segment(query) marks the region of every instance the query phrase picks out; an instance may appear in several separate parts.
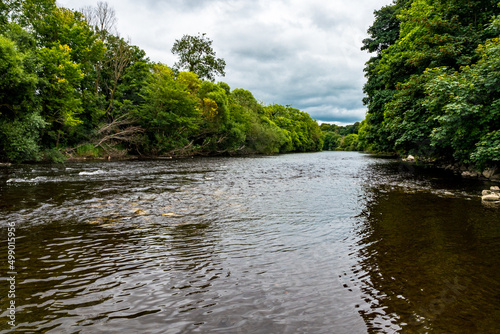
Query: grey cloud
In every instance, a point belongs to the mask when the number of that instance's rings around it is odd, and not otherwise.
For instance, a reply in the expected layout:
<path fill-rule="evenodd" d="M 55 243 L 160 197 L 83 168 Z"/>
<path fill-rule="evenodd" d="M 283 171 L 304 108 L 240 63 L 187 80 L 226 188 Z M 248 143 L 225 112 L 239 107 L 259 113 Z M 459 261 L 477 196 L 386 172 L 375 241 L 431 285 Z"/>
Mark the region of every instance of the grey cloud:
<path fill-rule="evenodd" d="M 315 25 L 320 29 L 325 31 L 329 31 L 333 30 L 337 27 L 346 25 L 351 23 L 348 17 L 341 15 L 333 11 L 326 11 L 320 7 L 313 7 L 310 12 L 310 16 L 311 22 Z"/>
<path fill-rule="evenodd" d="M 354 109 L 356 110 L 348 109 L 339 109 L 333 108 L 329 105 L 323 105 L 317 107 L 304 110 L 313 115 L 318 115 L 318 117 L 312 117 L 318 120 L 324 122 L 329 122 L 345 124 L 351 124 L 359 121 L 364 118 L 365 113 L 365 109 Z"/>

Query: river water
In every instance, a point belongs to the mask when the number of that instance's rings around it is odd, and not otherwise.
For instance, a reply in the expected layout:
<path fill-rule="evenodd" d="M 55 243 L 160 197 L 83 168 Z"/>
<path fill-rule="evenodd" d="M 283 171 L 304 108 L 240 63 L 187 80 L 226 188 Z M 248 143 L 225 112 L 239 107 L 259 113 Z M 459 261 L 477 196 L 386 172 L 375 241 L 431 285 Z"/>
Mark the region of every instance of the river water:
<path fill-rule="evenodd" d="M 457 178 L 452 174 L 352 152 L 323 152 L 260 157 L 78 163 L 0 167 L 1 333 L 18 332 L 65 333 L 498 333 L 500 314 L 500 208 L 482 205 L 480 192 L 491 184 Z M 10 270 L 8 266 L 8 223 L 16 224 L 15 265 L 15 298 L 8 298 Z M 7 308 L 13 299 L 16 306 L 15 327 L 10 327 Z"/>

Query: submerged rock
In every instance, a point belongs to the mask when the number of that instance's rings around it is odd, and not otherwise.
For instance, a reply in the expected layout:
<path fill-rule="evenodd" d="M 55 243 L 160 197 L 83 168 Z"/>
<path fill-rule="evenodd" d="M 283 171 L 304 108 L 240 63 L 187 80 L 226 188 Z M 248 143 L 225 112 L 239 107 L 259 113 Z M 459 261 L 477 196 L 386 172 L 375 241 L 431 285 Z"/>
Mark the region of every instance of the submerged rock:
<path fill-rule="evenodd" d="M 147 215 L 147 212 L 140 208 L 133 208 L 135 214 L 140 216 Z"/>
<path fill-rule="evenodd" d="M 169 213 L 165 213 L 161 215 L 163 216 L 176 216 L 177 214 L 178 213 L 170 212 Z"/>

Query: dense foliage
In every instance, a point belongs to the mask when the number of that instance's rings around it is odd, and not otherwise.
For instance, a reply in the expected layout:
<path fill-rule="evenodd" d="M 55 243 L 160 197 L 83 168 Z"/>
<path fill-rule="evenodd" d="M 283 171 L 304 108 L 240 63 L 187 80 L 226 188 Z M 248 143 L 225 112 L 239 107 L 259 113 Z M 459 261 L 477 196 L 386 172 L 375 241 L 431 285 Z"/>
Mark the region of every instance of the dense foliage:
<path fill-rule="evenodd" d="M 44 158 L 61 162 L 65 156 L 117 156 L 131 154 L 146 156 L 177 156 L 197 154 L 231 154 L 301 152 L 322 150 L 323 135 L 317 123 L 307 114 L 289 106 L 271 105 L 267 106 L 257 101 L 250 92 L 242 89 L 232 89 L 225 83 L 213 83 L 216 74 L 224 75 L 224 61 L 215 57 L 210 40 L 203 34 L 194 37 L 186 36 L 176 42 L 171 50 L 181 57 L 174 70 L 163 64 L 150 62 L 144 51 L 120 37 L 114 30 L 114 11 L 105 3 L 98 3 L 96 8 L 88 7 L 79 12 L 57 6 L 55 0 L 0 1 L 0 162 L 36 161 Z"/>
<path fill-rule="evenodd" d="M 366 64 L 365 72 L 368 79 L 364 89 L 367 96 L 364 101 L 368 108 L 368 113 L 359 130 L 360 145 L 374 151 L 396 152 L 402 155 L 410 154 L 421 157 L 445 160 L 474 165 L 480 169 L 498 164 L 500 160 L 500 4 L 497 0 L 436 0 L 397 0 L 393 3 L 375 12 L 375 21 L 368 32 L 371 38 L 365 39 L 363 49 L 375 54 Z"/>
<path fill-rule="evenodd" d="M 323 132 L 325 136 L 324 141 L 324 150 L 335 151 L 356 151 L 364 149 L 359 142 L 359 137 L 358 135 L 360 123 L 357 122 L 351 125 L 340 126 L 333 124 L 321 124 L 320 128 Z"/>

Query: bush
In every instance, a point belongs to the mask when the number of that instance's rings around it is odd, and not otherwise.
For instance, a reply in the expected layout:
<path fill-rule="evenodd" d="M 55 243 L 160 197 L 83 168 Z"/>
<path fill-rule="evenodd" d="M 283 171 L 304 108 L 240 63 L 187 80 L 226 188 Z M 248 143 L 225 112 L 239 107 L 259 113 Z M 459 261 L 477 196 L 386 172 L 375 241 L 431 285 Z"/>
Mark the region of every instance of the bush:
<path fill-rule="evenodd" d="M 50 162 L 55 163 L 62 163 L 66 162 L 67 158 L 61 151 L 56 148 L 51 148 L 53 149 L 48 149 L 44 151 L 44 159 Z"/>
<path fill-rule="evenodd" d="M 78 147 L 77 146 L 76 153 L 77 155 L 81 157 L 96 157 L 100 156 L 101 152 L 102 151 L 98 148 L 94 147 L 94 145 L 89 143 L 90 144 L 85 144 Z"/>
<path fill-rule="evenodd" d="M 486 134 L 478 144 L 476 144 L 477 148 L 471 155 L 471 159 L 480 169 L 484 169 L 487 165 L 492 164 L 498 164 L 500 161 L 500 130 Z"/>
<path fill-rule="evenodd" d="M 350 134 L 346 136 L 345 136 L 342 141 L 339 148 L 345 151 L 357 151 L 358 149 L 358 135 L 356 134 Z"/>
<path fill-rule="evenodd" d="M 39 114 L 33 113 L 27 115 L 23 118 L 12 121 L 0 121 L 0 156 L 5 156 L 10 161 L 18 163 L 28 161 L 38 161 L 40 158 L 40 149 L 39 145 L 40 131 L 45 125 L 45 123 Z"/>

